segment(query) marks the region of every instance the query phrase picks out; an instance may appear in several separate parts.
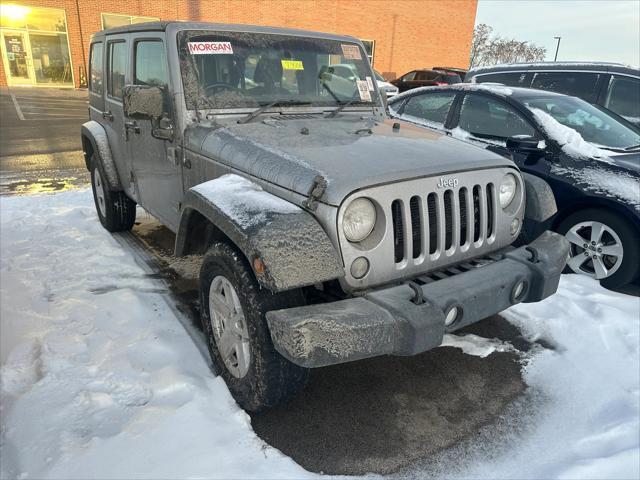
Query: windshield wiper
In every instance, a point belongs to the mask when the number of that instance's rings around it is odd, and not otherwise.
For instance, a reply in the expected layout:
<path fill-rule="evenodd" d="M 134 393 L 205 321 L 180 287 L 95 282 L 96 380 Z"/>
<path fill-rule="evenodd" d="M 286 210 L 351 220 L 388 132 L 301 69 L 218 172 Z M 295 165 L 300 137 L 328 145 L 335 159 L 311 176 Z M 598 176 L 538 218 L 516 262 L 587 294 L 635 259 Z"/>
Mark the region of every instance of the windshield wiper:
<path fill-rule="evenodd" d="M 335 116 L 341 111 L 348 106 L 354 103 L 357 99 L 358 98 L 354 97 L 349 100 L 340 104 L 339 105 L 336 109 L 332 110 L 326 117 L 326 118 L 330 118 Z"/>
<path fill-rule="evenodd" d="M 627 151 L 635 150 L 640 148 L 640 144 L 636 144 L 638 145 L 634 145 L 627 147 L 626 147 L 622 150 Z"/>
<path fill-rule="evenodd" d="M 238 124 L 242 124 L 247 123 L 268 109 L 275 106 L 290 105 L 309 105 L 312 103 L 307 101 L 288 100 L 282 99 L 278 99 L 271 102 L 261 106 L 244 117 L 243 117 L 237 121 Z"/>

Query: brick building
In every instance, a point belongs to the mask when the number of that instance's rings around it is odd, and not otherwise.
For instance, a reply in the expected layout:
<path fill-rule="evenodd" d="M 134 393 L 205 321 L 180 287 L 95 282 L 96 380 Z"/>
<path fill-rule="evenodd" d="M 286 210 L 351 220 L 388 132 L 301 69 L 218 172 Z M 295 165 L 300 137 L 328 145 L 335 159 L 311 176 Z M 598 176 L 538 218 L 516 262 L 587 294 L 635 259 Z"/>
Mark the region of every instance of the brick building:
<path fill-rule="evenodd" d="M 111 26 L 155 20 L 186 20 L 278 26 L 347 34 L 360 38 L 368 49 L 373 67 L 389 79 L 416 68 L 442 65 L 467 68 L 478 0 L 155 0 L 10 0 L 0 5 L 0 85 L 79 86 L 85 84 L 89 38 L 94 32 Z"/>

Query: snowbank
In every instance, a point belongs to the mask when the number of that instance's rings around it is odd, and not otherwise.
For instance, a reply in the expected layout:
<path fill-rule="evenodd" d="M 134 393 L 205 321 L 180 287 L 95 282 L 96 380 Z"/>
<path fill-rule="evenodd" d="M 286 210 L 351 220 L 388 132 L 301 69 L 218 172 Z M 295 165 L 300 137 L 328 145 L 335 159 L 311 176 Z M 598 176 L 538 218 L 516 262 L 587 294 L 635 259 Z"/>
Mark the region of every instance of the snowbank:
<path fill-rule="evenodd" d="M 221 378 L 213 377 L 209 365 L 166 303 L 159 281 L 147 277 L 128 252 L 98 224 L 90 191 L 82 190 L 56 195 L 0 199 L 1 270 L 0 297 L 2 376 L 0 399 L 2 405 L 1 478 L 234 478 L 304 478 L 310 474 L 256 437 L 252 430 L 248 416 L 236 406 Z"/>
<path fill-rule="evenodd" d="M 583 276 L 572 275 L 563 277 L 557 294 L 537 304 L 519 304 L 505 312 L 504 316 L 522 329 L 531 340 L 542 338 L 555 345 L 555 350 L 541 350 L 530 360 L 524 371 L 527 384 L 548 400 L 524 438 L 519 438 L 507 454 L 491 462 L 476 464 L 461 475 L 467 478 L 636 478 L 640 478 L 640 354 L 640 299 L 607 291 L 591 279 Z"/>
<path fill-rule="evenodd" d="M 0 328 L 2 429 L 0 441 L 0 478 L 307 478 L 313 476 L 255 436 L 247 415 L 236 406 L 221 379 L 213 376 L 204 357 L 169 307 L 162 283 L 145 274 L 128 251 L 98 224 L 90 190 L 43 196 L 0 198 Z M 448 476 L 467 478 L 634 478 L 640 477 L 639 415 L 640 409 L 639 298 L 608 292 L 588 277 L 569 276 L 562 278 L 559 293 L 541 303 L 517 305 L 504 314 L 532 339 L 543 338 L 556 349 L 539 349 L 530 355 L 523 375 L 531 389 L 547 399 L 538 413 L 526 417 L 531 423 L 498 454 L 492 444 L 487 446 L 495 458 L 457 456 L 442 469 Z M 465 353 L 484 357 L 496 351 L 512 351 L 510 344 L 467 334 L 445 336 L 445 345 L 461 348 Z M 424 470 L 414 474 L 423 479 Z"/>

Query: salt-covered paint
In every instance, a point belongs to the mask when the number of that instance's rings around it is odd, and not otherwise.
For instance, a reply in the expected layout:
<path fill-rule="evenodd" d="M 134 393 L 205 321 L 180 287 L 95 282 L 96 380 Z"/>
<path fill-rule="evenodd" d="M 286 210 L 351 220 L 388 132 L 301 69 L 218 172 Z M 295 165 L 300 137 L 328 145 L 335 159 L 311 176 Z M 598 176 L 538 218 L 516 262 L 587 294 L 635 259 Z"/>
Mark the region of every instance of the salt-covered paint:
<path fill-rule="evenodd" d="M 233 174 L 228 174 L 195 186 L 192 190 L 207 198 L 215 199 L 216 205 L 221 209 L 223 213 L 243 227 L 247 228 L 265 222 L 269 213 L 294 214 L 302 211 L 298 206 L 264 191 L 260 186 L 243 177 Z"/>

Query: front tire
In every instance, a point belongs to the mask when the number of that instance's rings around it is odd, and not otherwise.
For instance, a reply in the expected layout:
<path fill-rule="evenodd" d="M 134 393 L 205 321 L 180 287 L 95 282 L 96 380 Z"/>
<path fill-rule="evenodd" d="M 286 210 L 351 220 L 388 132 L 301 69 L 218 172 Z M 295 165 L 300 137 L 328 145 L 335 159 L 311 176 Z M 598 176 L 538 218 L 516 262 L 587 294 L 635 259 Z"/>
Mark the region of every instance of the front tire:
<path fill-rule="evenodd" d="M 640 245 L 637 241 L 638 234 L 630 223 L 619 215 L 606 209 L 594 208 L 579 211 L 570 215 L 561 222 L 558 227 L 558 232 L 564 235 L 570 243 L 570 249 L 567 270 L 586 275 L 599 280 L 602 286 L 609 288 L 617 288 L 632 282 L 640 272 Z"/>
<path fill-rule="evenodd" d="M 260 288 L 245 258 L 233 247 L 223 242 L 219 242 L 212 245 L 204 257 L 200 275 L 200 295 L 203 326 L 214 366 L 218 374 L 222 376 L 236 402 L 247 411 L 256 412 L 285 402 L 305 386 L 309 371 L 292 363 L 280 355 L 273 345 L 265 316 L 267 311 L 293 307 L 305 303 L 299 290 L 275 294 Z"/>
<path fill-rule="evenodd" d="M 129 231 L 134 226 L 136 215 L 136 203 L 129 199 L 123 191 L 111 191 L 107 182 L 101 159 L 95 152 L 91 159 L 91 180 L 93 195 L 97 213 L 100 221 L 103 227 L 110 232 Z"/>

